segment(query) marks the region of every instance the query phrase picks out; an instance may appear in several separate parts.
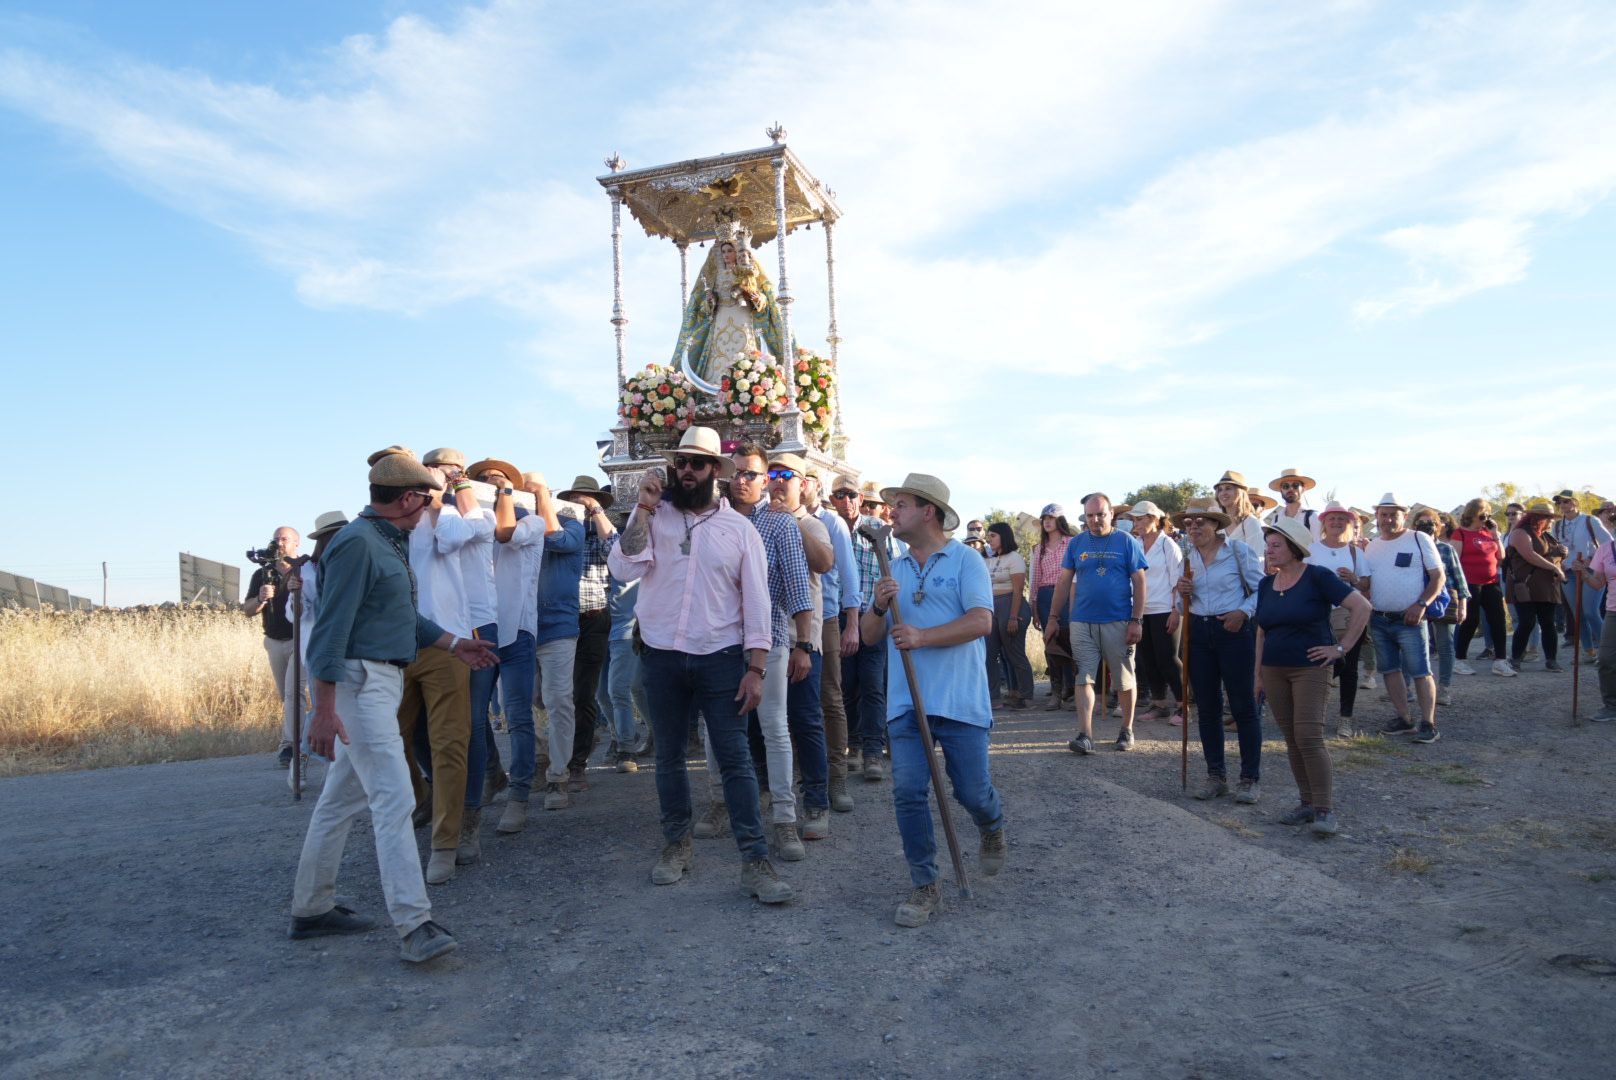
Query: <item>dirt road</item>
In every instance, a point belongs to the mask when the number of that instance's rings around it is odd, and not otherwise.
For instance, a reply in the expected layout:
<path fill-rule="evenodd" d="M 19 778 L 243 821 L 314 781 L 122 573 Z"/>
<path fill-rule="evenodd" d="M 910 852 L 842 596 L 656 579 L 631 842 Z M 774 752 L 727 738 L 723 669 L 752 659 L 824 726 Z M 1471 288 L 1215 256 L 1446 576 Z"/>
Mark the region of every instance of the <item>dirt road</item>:
<path fill-rule="evenodd" d="M 0 781 L 0 875 L 10 901 L 0 954 L 0 1072 L 6 1076 L 589 1077 L 1454 1077 L 1608 1077 L 1616 1008 L 1616 827 L 1610 801 L 1616 725 L 1567 726 L 1568 677 L 1530 673 L 1516 680 L 1460 679 L 1440 744 L 1338 743 L 1343 835 L 1322 842 L 1273 822 L 1295 798 L 1276 731 L 1265 748 L 1264 800 L 1255 807 L 1190 802 L 1179 795 L 1177 729 L 1146 722 L 1134 753 L 1111 752 L 1112 719 L 1097 722 L 1101 754 L 1080 760 L 1065 751 L 1071 718 L 1039 711 L 1002 716 L 992 758 L 1010 829 L 1010 864 L 918 932 L 895 928 L 891 911 L 908 890 L 887 783 L 852 782 L 858 804 L 800 864 L 780 864 L 799 899 L 775 910 L 741 897 L 733 841 L 698 841 L 695 874 L 672 888 L 648 883 L 659 845 L 652 774 L 591 770 L 592 789 L 567 812 L 536 813 L 526 834 L 502 839 L 485 824 L 484 861 L 433 892 L 436 917 L 462 940 L 459 951 L 423 970 L 401 964 L 392 932 L 293 944 L 285 939 L 291 878 L 313 798 L 294 805 L 267 755 Z M 352 838 L 338 891 L 354 908 L 384 916 L 367 827 Z M 1361 695 L 1361 720 L 1387 714 L 1379 693 Z M 958 820 L 974 858 L 975 830 Z"/>

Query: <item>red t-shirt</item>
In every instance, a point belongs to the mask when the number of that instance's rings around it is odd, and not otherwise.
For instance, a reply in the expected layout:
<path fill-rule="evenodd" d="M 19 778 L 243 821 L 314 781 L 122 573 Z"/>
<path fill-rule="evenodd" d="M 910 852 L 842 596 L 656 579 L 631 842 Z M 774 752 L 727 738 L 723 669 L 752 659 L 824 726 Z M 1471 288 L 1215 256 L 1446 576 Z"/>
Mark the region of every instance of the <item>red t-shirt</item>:
<path fill-rule="evenodd" d="M 1500 562 L 1502 558 L 1502 548 L 1496 533 L 1483 529 L 1470 530 L 1456 527 L 1453 531 L 1451 541 L 1458 550 L 1462 569 L 1468 584 L 1472 586 L 1498 583 Z"/>

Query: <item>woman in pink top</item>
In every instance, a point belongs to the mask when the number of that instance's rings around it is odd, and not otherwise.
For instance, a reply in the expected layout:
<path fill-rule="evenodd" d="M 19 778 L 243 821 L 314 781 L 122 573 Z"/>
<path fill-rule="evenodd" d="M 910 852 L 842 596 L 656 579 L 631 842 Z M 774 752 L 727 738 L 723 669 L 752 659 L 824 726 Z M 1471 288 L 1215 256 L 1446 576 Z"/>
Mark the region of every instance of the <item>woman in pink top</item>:
<path fill-rule="evenodd" d="M 1515 673 L 1505 659 L 1505 627 L 1504 600 L 1500 570 L 1504 549 L 1491 516 L 1492 507 L 1484 498 L 1474 498 L 1466 504 L 1449 540 L 1458 553 L 1461 568 L 1473 598 L 1457 634 L 1454 673 L 1461 675 L 1473 675 L 1474 671 L 1466 661 L 1469 646 L 1484 615 L 1494 660 L 1492 670 L 1495 675 L 1510 677 Z"/>
<path fill-rule="evenodd" d="M 1049 617 L 1068 542 L 1075 534 L 1059 504 L 1052 503 L 1044 507 L 1040 517 L 1042 539 L 1032 550 L 1031 571 L 1036 626 L 1042 631 Z M 1075 692 L 1075 670 L 1071 656 L 1071 646 L 1067 628 L 1063 620 L 1055 643 L 1065 655 L 1058 655 L 1054 649 L 1045 649 L 1051 688 L 1048 711 L 1059 711 L 1072 699 Z"/>

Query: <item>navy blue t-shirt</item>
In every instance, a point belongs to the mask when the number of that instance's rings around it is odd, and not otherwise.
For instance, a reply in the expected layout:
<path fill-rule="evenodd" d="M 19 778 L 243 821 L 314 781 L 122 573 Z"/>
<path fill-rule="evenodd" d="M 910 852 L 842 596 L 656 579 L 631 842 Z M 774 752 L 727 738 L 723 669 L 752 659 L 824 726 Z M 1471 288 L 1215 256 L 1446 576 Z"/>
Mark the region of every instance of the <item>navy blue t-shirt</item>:
<path fill-rule="evenodd" d="M 1255 622 L 1264 633 L 1262 660 L 1264 666 L 1301 667 L 1313 665 L 1307 654 L 1310 647 L 1335 645 L 1335 640 L 1329 624 L 1331 609 L 1342 603 L 1353 589 L 1331 570 L 1318 565 L 1307 565 L 1298 582 L 1282 594 L 1274 588 L 1274 577 L 1266 574 L 1259 585 Z"/>

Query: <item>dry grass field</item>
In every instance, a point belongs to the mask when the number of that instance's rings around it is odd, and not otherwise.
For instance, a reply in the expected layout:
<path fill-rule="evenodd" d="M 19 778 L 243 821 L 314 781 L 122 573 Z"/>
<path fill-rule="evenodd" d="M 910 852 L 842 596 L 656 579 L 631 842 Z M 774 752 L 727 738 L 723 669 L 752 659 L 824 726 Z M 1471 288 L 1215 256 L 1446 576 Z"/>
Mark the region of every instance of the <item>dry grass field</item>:
<path fill-rule="evenodd" d="M 228 609 L 182 607 L 73 613 L 0 611 L 0 776 L 189 759 L 273 750 L 278 740 L 279 714 L 258 623 Z"/>

